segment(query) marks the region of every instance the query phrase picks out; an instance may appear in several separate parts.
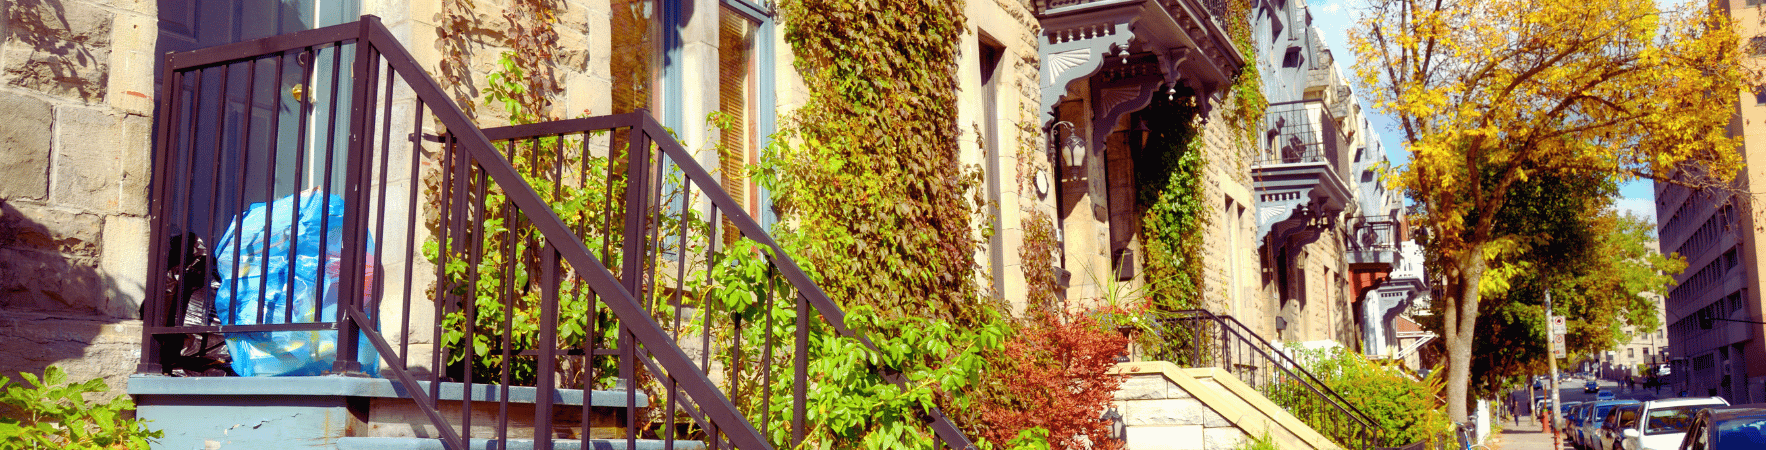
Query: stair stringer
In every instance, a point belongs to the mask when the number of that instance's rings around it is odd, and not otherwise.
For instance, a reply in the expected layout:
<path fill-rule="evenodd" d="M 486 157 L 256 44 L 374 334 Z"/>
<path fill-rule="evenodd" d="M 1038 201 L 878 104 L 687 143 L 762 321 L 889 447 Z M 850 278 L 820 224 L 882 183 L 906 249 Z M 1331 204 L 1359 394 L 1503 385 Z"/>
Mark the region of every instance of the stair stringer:
<path fill-rule="evenodd" d="M 1238 448 L 1249 439 L 1267 434 L 1278 448 L 1289 450 L 1309 449 L 1338 450 L 1342 448 L 1228 372 L 1217 368 L 1181 368 L 1165 360 L 1119 363 L 1110 373 L 1127 376 L 1113 403 L 1123 423 L 1127 448 L 1172 448 L 1190 450 L 1221 450 Z"/>

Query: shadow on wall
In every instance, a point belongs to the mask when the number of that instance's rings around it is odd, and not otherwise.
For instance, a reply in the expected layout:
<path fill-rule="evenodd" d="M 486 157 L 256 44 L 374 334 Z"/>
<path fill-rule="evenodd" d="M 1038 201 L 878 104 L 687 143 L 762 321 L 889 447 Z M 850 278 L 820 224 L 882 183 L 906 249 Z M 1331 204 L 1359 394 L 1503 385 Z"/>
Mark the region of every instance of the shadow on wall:
<path fill-rule="evenodd" d="M 0 4 L 0 14 L 9 37 L 31 49 L 21 61 L 9 61 L 4 72 L 9 84 L 28 87 L 41 92 L 75 98 L 89 102 L 103 100 L 112 35 L 110 15 L 95 6 L 50 0 L 11 0 Z"/>
<path fill-rule="evenodd" d="M 114 278 L 101 269 L 104 259 L 117 253 L 146 252 L 146 247 L 105 249 L 106 244 L 115 247 L 129 247 L 128 242 L 145 242 L 145 219 L 110 216 L 61 209 L 32 202 L 0 199 L 0 375 L 17 381 L 19 372 L 41 374 L 48 365 L 59 365 L 78 381 L 103 376 L 112 389 L 103 401 L 124 391 L 127 376 L 133 372 L 139 359 L 140 322 L 138 315 L 140 282 Z"/>

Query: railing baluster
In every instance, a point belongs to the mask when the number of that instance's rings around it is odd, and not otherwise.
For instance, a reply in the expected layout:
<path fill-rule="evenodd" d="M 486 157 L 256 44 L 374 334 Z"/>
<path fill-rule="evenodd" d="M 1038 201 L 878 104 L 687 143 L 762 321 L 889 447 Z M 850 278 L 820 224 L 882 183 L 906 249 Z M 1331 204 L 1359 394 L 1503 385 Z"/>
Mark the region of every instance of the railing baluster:
<path fill-rule="evenodd" d="M 331 46 L 332 62 L 332 71 L 330 81 L 330 101 L 328 105 L 328 119 L 326 123 L 326 140 L 324 144 L 323 182 L 317 189 L 321 205 L 319 223 L 319 249 L 328 249 L 329 245 L 331 221 L 329 219 L 334 169 L 335 148 L 337 128 L 338 99 L 342 89 L 340 85 L 342 60 L 342 42 Z M 325 283 L 322 281 L 314 283 L 316 292 L 313 299 L 325 299 Z M 316 301 L 312 304 L 314 318 L 323 317 L 322 302 Z M 341 304 L 343 295 L 339 295 Z M 338 308 L 340 312 L 344 309 Z"/>
<path fill-rule="evenodd" d="M 499 285 L 501 292 L 499 298 L 502 315 L 499 333 L 500 345 L 499 392 L 497 438 L 506 442 L 509 417 L 508 397 L 512 374 L 512 327 L 513 311 L 518 304 L 514 287 L 517 265 L 509 262 L 503 269 Z M 504 224 L 503 239 L 503 261 L 515 261 L 518 256 L 517 244 L 521 228 L 519 216 L 512 201 L 505 197 L 501 206 Z M 507 161 L 515 162 L 516 143 L 510 142 L 505 145 Z"/>
<path fill-rule="evenodd" d="M 773 314 L 776 266 L 772 265 L 769 257 L 767 276 L 761 304 L 764 309 L 762 357 L 760 367 L 762 371 L 762 382 L 759 393 L 761 401 L 761 412 L 760 431 L 763 437 L 771 440 L 770 429 L 770 390 L 773 385 L 772 371 L 774 318 Z"/>
<path fill-rule="evenodd" d="M 540 308 L 541 313 L 538 340 L 535 345 L 539 351 L 536 373 L 536 393 L 534 419 L 535 450 L 551 450 L 553 446 L 552 423 L 553 396 L 556 391 L 554 372 L 556 368 L 558 316 L 559 263 L 558 250 L 547 241 L 541 250 L 542 254 L 541 267 L 544 273 L 542 280 L 542 296 Z M 584 402 L 588 400 L 588 392 L 584 392 Z"/>
<path fill-rule="evenodd" d="M 199 157 L 198 148 L 201 135 L 198 132 L 204 110 L 202 98 L 205 70 L 197 69 L 194 73 L 189 115 L 190 123 L 185 139 L 186 144 L 178 150 L 186 157 L 177 158 L 179 164 L 173 168 L 181 180 L 193 180 L 196 161 Z M 174 208 L 175 215 L 182 218 L 181 229 L 187 236 L 195 234 L 193 196 L 196 190 L 190 183 L 180 183 L 181 192 L 174 192 L 173 205 L 183 210 Z M 184 239 L 174 256 L 177 267 L 182 267 L 187 263 L 185 258 L 195 247 L 194 239 Z M 182 277 L 174 291 L 178 294 L 173 298 L 174 302 L 181 301 L 184 293 Z M 172 317 L 168 324 L 182 324 L 183 317 Z M 170 308 L 175 311 L 181 308 L 175 303 Z"/>
<path fill-rule="evenodd" d="M 808 316 L 809 312 L 808 303 L 799 295 L 796 299 L 796 319 L 794 359 L 792 438 L 790 447 L 800 448 L 805 438 L 805 429 L 807 409 L 808 360 L 809 336 L 808 331 L 809 323 Z"/>
<path fill-rule="evenodd" d="M 301 66 L 300 61 L 301 55 L 310 55 L 307 60 L 306 67 L 301 69 L 302 81 L 306 93 L 296 100 L 300 107 L 296 114 L 298 122 L 296 144 L 293 150 L 295 154 L 295 172 L 293 180 L 293 188 L 296 201 L 290 208 L 291 223 L 300 223 L 301 209 L 299 205 L 309 194 L 303 188 L 309 142 L 309 136 L 314 106 L 312 100 L 319 95 L 312 82 L 317 69 L 312 65 L 318 61 L 319 46 L 306 46 L 301 54 L 297 55 L 297 66 Z M 284 302 L 284 315 L 281 323 L 293 322 L 294 315 L 293 302 Z M 295 272 L 290 270 L 284 282 L 292 295 L 292 288 L 295 284 Z M 288 247 L 286 258 L 292 262 L 296 256 L 296 247 L 292 241 Z M 271 235 L 271 221 L 265 221 L 265 236 Z M 260 313 L 259 323 L 264 323 L 263 313 Z"/>

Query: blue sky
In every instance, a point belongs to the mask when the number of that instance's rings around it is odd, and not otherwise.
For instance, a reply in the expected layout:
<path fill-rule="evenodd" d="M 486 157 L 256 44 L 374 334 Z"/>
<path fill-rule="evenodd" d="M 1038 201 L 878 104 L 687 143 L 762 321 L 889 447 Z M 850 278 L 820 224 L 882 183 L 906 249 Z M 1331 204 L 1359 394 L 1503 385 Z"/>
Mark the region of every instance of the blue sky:
<path fill-rule="evenodd" d="M 1307 2 L 1312 12 L 1313 23 L 1320 31 L 1347 79 L 1353 76 L 1352 63 L 1355 56 L 1348 44 L 1347 32 L 1354 25 L 1359 13 L 1360 0 L 1312 0 Z M 1408 164 L 1408 153 L 1404 149 L 1402 136 L 1395 121 L 1390 117 L 1373 110 L 1371 104 L 1363 103 L 1364 109 L 1379 135 L 1390 161 L 1395 165 Z M 1653 223 L 1655 215 L 1652 183 L 1645 181 L 1634 181 L 1621 186 L 1621 198 L 1617 202 L 1617 207 L 1648 218 Z M 1659 6 L 1669 6 L 1685 0 L 1656 0 Z M 1357 92 L 1365 88 L 1356 85 Z"/>

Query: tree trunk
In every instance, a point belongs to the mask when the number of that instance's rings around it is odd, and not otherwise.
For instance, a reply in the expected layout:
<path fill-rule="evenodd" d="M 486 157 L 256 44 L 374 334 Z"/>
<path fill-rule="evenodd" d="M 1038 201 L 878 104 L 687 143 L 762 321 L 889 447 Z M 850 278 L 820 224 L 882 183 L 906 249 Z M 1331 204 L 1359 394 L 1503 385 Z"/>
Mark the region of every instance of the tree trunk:
<path fill-rule="evenodd" d="M 1471 354 L 1475 336 L 1475 325 L 1478 313 L 1479 285 L 1486 267 L 1486 261 L 1482 251 L 1475 248 L 1457 260 L 1457 292 L 1448 294 L 1443 337 L 1447 355 L 1446 411 L 1450 419 L 1457 423 L 1465 423 L 1469 416 L 1468 400 Z"/>

